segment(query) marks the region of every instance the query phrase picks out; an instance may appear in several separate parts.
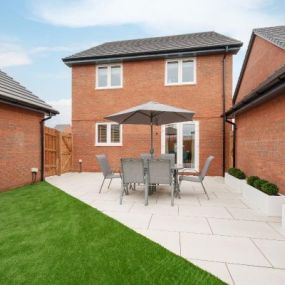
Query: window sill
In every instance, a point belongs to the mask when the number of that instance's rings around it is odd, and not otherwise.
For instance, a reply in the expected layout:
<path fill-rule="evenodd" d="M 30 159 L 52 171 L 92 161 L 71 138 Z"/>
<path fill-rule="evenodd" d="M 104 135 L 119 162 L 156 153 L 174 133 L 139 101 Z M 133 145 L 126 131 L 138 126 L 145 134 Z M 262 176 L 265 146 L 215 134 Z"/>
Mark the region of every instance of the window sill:
<path fill-rule="evenodd" d="M 95 146 L 98 147 L 96 146 L 101 147 L 117 147 L 119 146 L 120 147 L 124 145 L 121 143 L 96 143 Z"/>
<path fill-rule="evenodd" d="M 194 82 L 191 82 L 187 83 L 165 83 L 165 86 L 180 86 L 191 85 L 195 85 L 198 83 Z"/>
<path fill-rule="evenodd" d="M 95 90 L 109 90 L 112 89 L 110 90 L 117 89 L 121 89 L 124 87 L 122 86 L 117 86 L 113 87 L 95 87 Z"/>

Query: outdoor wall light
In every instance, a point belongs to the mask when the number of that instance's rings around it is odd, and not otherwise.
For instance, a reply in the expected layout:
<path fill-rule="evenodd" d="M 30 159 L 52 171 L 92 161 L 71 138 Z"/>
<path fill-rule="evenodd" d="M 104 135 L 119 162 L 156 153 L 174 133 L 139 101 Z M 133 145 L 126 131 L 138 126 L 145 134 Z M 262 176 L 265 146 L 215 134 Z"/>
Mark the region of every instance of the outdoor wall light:
<path fill-rule="evenodd" d="M 80 173 L 82 172 L 82 159 L 79 159 L 78 163 L 79 161 L 79 165 Z"/>
<path fill-rule="evenodd" d="M 35 183 L 37 178 L 38 168 L 34 168 L 36 167 L 32 168 L 31 167 L 32 179 L 32 184 L 34 184 Z"/>

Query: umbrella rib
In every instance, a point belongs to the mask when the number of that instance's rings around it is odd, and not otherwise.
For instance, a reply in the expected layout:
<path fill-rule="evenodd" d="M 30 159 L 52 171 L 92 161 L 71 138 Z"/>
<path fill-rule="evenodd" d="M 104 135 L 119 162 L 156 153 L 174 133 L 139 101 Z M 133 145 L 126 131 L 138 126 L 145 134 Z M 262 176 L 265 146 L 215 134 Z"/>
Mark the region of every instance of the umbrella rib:
<path fill-rule="evenodd" d="M 134 112 L 130 114 L 130 115 L 120 122 L 120 124 L 122 124 L 132 117 L 136 114 L 139 113 L 148 117 L 150 117 L 148 115 L 139 110 L 138 110 Z"/>

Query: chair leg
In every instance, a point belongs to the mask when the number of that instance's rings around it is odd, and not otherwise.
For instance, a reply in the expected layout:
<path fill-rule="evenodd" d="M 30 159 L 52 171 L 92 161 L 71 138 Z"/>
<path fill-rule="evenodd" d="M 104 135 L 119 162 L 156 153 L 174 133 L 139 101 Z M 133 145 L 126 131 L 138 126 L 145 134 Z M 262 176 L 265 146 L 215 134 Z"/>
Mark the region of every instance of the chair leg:
<path fill-rule="evenodd" d="M 171 189 L 171 206 L 174 206 L 174 185 L 172 182 Z"/>
<path fill-rule="evenodd" d="M 122 201 L 124 193 L 126 190 L 125 186 L 126 187 L 122 182 L 121 187 L 120 202 L 121 206 L 122 205 Z"/>
<path fill-rule="evenodd" d="M 145 183 L 145 206 L 149 205 L 148 204 L 148 195 L 149 187 L 148 183 Z"/>
<path fill-rule="evenodd" d="M 99 192 L 100 194 L 105 181 L 105 178 L 104 178 L 101 185 Z"/>
<path fill-rule="evenodd" d="M 208 201 L 209 199 L 209 197 L 207 192 L 204 186 L 202 181 L 201 180 L 201 184 L 203 188 L 204 192 L 207 197 Z"/>
<path fill-rule="evenodd" d="M 108 183 L 108 188 L 109 190 L 112 180 L 112 179 L 111 177 L 109 184 Z"/>

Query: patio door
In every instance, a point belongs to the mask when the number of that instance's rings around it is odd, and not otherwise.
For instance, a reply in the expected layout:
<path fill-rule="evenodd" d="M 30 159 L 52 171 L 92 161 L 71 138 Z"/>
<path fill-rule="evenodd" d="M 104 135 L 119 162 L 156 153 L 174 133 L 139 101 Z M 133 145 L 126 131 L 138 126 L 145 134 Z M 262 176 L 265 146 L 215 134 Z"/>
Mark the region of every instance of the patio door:
<path fill-rule="evenodd" d="M 183 164 L 189 169 L 199 171 L 199 125 L 197 121 L 192 122 L 187 122 L 165 125 L 162 126 L 161 133 L 161 153 L 171 153 L 175 154 L 176 164 Z"/>

